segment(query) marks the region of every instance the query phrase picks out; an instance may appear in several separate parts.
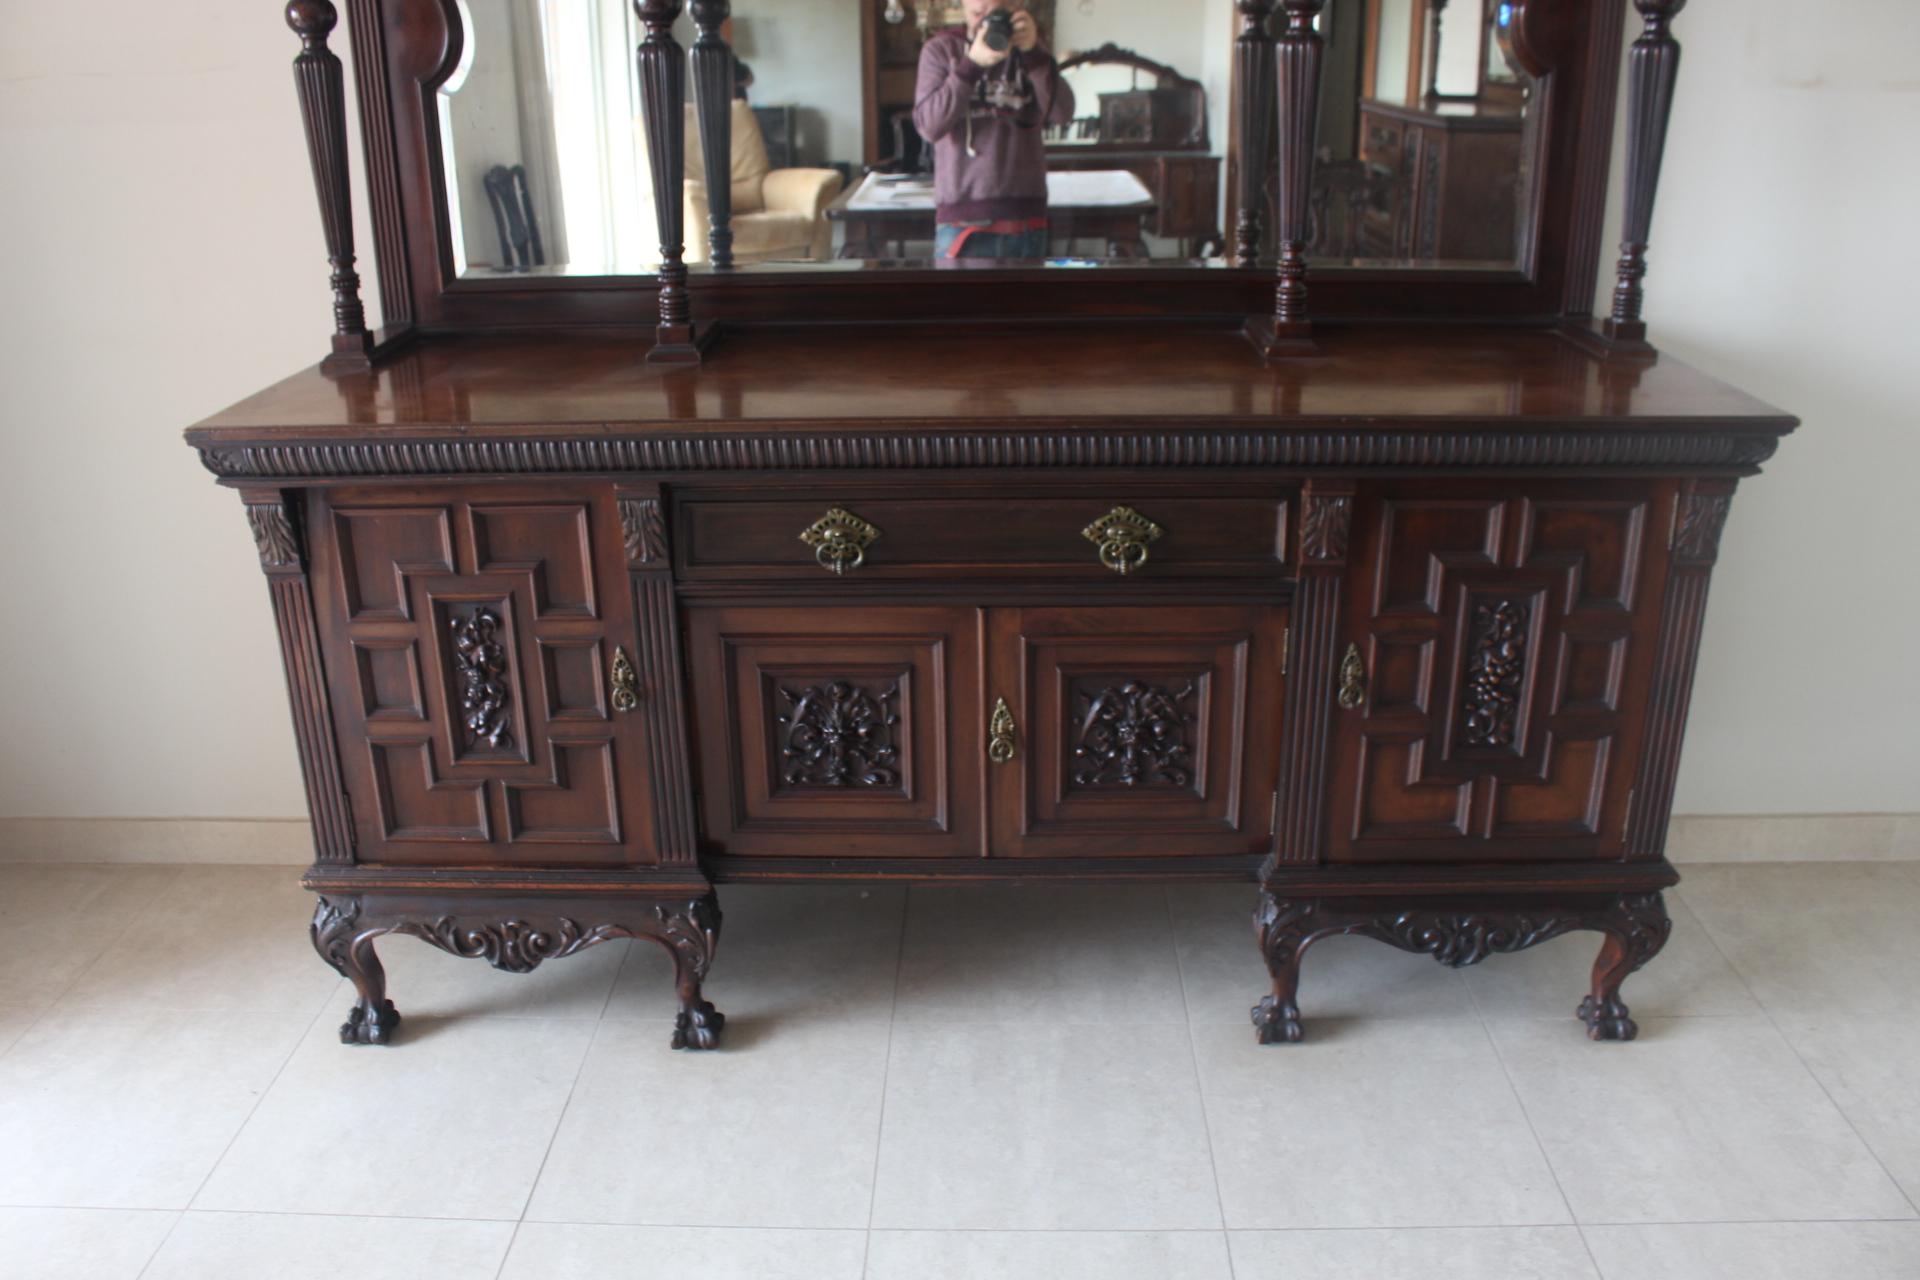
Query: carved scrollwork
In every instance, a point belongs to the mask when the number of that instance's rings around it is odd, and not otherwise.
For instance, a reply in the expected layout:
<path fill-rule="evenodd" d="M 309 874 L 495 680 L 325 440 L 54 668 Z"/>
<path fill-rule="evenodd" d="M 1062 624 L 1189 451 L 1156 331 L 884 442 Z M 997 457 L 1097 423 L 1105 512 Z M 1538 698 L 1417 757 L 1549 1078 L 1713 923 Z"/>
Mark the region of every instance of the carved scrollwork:
<path fill-rule="evenodd" d="M 495 749 L 509 745 L 511 740 L 508 711 L 509 693 L 506 677 L 506 654 L 498 640 L 499 618 L 491 609 L 481 608 L 464 617 L 454 617 L 450 622 L 455 654 L 455 666 L 459 682 L 464 726 L 471 746 L 483 741 Z"/>
<path fill-rule="evenodd" d="M 469 924 L 449 915 L 427 922 L 409 922 L 392 930 L 419 938 L 447 952 L 465 958 L 484 959 L 496 969 L 514 973 L 529 973 L 544 961 L 566 957 L 588 946 L 627 934 L 615 925 L 603 924 L 585 930 L 572 918 L 556 917 L 550 925 L 539 925 L 517 917 Z"/>
<path fill-rule="evenodd" d="M 647 566 L 666 562 L 668 555 L 667 538 L 662 506 L 658 499 L 619 499 L 618 508 L 626 556 L 630 565 Z"/>
<path fill-rule="evenodd" d="M 1197 688 L 1190 682 L 1180 689 L 1130 680 L 1078 693 L 1073 742 L 1074 784 L 1081 787 L 1130 787 L 1159 784 L 1185 788 L 1193 783 L 1193 755 L 1189 734 L 1194 717 L 1189 708 Z"/>
<path fill-rule="evenodd" d="M 1520 697 L 1524 682 L 1530 632 L 1531 604 L 1524 600 L 1502 599 L 1480 602 L 1475 607 L 1467 661 L 1466 692 L 1460 742 L 1465 747 L 1505 749 L 1515 747 Z"/>
<path fill-rule="evenodd" d="M 1593 989 L 1576 1011 L 1594 1039 L 1631 1039 L 1638 1032 L 1618 994 L 1622 981 L 1662 950 L 1672 926 L 1660 892 L 1621 894 L 1608 898 L 1475 910 L 1445 906 L 1288 899 L 1263 891 L 1255 912 L 1256 941 L 1273 977 L 1274 991 L 1251 1011 L 1261 1043 L 1292 1042 L 1303 1037 L 1297 997 L 1301 957 L 1316 941 L 1335 936 L 1365 936 L 1456 968 L 1477 964 L 1492 954 L 1517 952 L 1575 930 L 1596 930 L 1607 936 L 1593 970 Z"/>
<path fill-rule="evenodd" d="M 299 567 L 300 551 L 297 537 L 286 506 L 281 502 L 248 504 L 245 509 L 262 567 L 269 569 Z"/>
<path fill-rule="evenodd" d="M 790 709 L 776 718 L 781 732 L 781 776 L 787 785 L 894 789 L 899 785 L 899 750 L 892 737 L 898 724 L 898 681 L 876 691 L 844 679 L 798 689 L 781 686 L 776 690 Z"/>

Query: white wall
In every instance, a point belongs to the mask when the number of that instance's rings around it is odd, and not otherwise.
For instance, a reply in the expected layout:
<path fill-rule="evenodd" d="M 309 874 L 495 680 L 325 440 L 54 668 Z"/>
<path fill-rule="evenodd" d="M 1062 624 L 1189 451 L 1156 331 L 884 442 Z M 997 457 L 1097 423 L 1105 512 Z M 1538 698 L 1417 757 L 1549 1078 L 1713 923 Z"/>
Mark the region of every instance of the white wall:
<path fill-rule="evenodd" d="M 183 0 L 161 24 L 105 22 L 91 6 L 9 4 L 0 57 L 0 243 L 9 247 L 9 295 L 0 315 L 0 530 L 6 615 L 0 649 L 0 816 L 297 815 L 302 801 L 268 599 L 236 497 L 218 489 L 178 438 L 182 427 L 321 355 L 330 324 L 323 252 L 288 64 L 297 46 L 274 6 Z M 1920 811 L 1920 752 L 1912 726 L 1920 698 L 1919 507 L 1906 485 L 1920 470 L 1909 298 L 1920 268 L 1908 211 L 1920 206 L 1920 179 L 1908 164 L 1919 58 L 1911 0 L 1863 0 L 1847 24 L 1797 24 L 1787 0 L 1692 4 L 1677 25 L 1688 50 L 1655 227 L 1647 313 L 1662 347 L 1804 415 L 1807 425 L 1738 497 L 1716 581 L 1678 809 L 1688 813 Z"/>

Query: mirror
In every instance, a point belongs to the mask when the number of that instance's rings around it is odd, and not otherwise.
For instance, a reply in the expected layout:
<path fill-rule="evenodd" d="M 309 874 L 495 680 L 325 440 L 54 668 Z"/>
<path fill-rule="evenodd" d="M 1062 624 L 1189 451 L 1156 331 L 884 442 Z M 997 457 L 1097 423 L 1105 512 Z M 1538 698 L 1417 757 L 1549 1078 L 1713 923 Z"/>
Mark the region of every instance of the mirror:
<path fill-rule="evenodd" d="M 737 0 L 726 31 L 737 62 L 730 181 L 736 261 L 863 270 L 882 263 L 980 265 L 1007 260 L 1077 266 L 1212 259 L 1225 252 L 1230 93 L 1238 20 L 1234 0 Z M 634 53 L 642 35 L 630 0 L 454 0 L 464 29 L 460 61 L 436 95 L 457 274 L 633 275 L 653 272 L 659 255 Z M 1510 267 L 1519 245 L 1527 87 L 1501 53 L 1496 33 L 1503 4 L 1470 0 L 1328 0 L 1319 25 L 1327 44 L 1314 204 L 1313 256 L 1320 260 Z M 1010 5 L 1020 11 L 1016 41 L 1030 29 L 1042 53 L 1013 52 L 990 71 L 964 67 L 968 11 Z M 707 260 L 708 184 L 691 105 L 687 106 L 686 260 Z M 697 33 L 684 16 L 675 37 L 690 49 Z"/>
<path fill-rule="evenodd" d="M 1530 185 L 1534 110 L 1530 83 L 1512 62 L 1506 38 L 1513 8 L 1503 0 L 1329 0 L 1319 19 L 1326 45 L 1316 166 L 1312 185 L 1310 261 L 1459 268 L 1510 268 L 1521 259 L 1533 201 Z"/>

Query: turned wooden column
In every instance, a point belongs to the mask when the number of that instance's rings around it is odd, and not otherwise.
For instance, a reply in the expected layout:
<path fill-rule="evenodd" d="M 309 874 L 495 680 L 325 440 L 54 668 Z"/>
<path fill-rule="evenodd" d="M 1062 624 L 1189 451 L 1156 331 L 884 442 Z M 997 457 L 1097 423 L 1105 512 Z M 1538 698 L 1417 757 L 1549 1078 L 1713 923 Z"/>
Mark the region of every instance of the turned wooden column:
<path fill-rule="evenodd" d="M 1641 318 L 1647 244 L 1681 50 L 1670 34 L 1670 21 L 1684 6 L 1686 0 L 1633 0 L 1643 20 L 1643 30 L 1629 52 L 1624 224 L 1611 312 L 1603 327 L 1604 336 L 1616 344 L 1644 348 L 1646 327 Z"/>
<path fill-rule="evenodd" d="M 672 27 L 683 8 L 682 0 L 634 0 L 637 14 L 646 32 L 637 52 L 642 112 L 651 171 L 650 176 L 660 236 L 661 260 L 658 273 L 658 319 L 655 341 L 646 358 L 651 363 L 696 363 L 701 359 L 691 315 L 684 251 L 685 109 L 686 87 L 685 52 L 672 35 Z"/>
<path fill-rule="evenodd" d="M 731 221 L 731 106 L 735 90 L 733 54 L 721 31 L 730 14 L 730 0 L 691 0 L 690 11 L 699 31 L 691 55 L 695 104 L 708 194 L 709 220 L 709 263 L 718 269 L 734 266 Z"/>
<path fill-rule="evenodd" d="M 1276 222 L 1278 257 L 1274 313 L 1251 318 L 1246 325 L 1247 336 L 1262 356 L 1271 357 L 1314 352 L 1307 310 L 1307 246 L 1310 218 L 1310 194 L 1324 43 L 1312 26 L 1324 0 L 1280 0 L 1288 22 L 1275 47 L 1278 140 Z"/>
<path fill-rule="evenodd" d="M 1272 138 L 1274 103 L 1274 40 L 1267 26 L 1274 8 L 1274 0 L 1235 0 L 1242 24 L 1235 46 L 1235 74 L 1239 92 L 1237 128 L 1239 158 L 1236 189 L 1236 257 L 1241 265 L 1252 265 L 1258 260 L 1268 186 L 1273 164 Z"/>
<path fill-rule="evenodd" d="M 372 340 L 366 326 L 355 263 L 342 63 L 328 47 L 327 38 L 338 22 L 336 7 L 327 0 L 292 0 L 284 12 L 289 27 L 301 38 L 302 48 L 292 63 L 332 274 L 334 329 L 331 352 L 322 363 L 323 372 L 350 372 L 371 369 Z"/>

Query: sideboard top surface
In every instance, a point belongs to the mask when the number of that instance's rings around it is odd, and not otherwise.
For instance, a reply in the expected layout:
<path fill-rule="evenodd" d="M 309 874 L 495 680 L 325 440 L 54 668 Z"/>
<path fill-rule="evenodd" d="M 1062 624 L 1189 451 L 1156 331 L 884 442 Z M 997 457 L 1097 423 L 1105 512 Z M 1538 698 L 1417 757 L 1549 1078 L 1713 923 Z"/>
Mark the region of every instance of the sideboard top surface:
<path fill-rule="evenodd" d="M 800 429 L 1039 427 L 1068 432 L 1124 426 L 1237 429 L 1463 427 L 1534 430 L 1555 426 L 1782 434 L 1797 425 L 1791 416 L 1667 356 L 1647 367 L 1604 362 L 1550 330 L 1382 326 L 1329 329 L 1319 337 L 1322 355 L 1264 366 L 1233 333 L 1200 328 L 823 327 L 729 331 L 704 365 L 649 366 L 644 334 L 614 329 L 423 338 L 368 373 L 326 376 L 311 367 L 216 414 L 189 431 L 189 441 L 203 449 L 298 439 L 310 442 L 489 438 L 513 432 L 668 434 L 681 438 Z"/>

